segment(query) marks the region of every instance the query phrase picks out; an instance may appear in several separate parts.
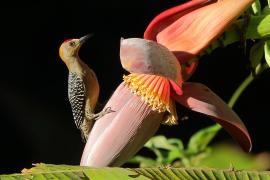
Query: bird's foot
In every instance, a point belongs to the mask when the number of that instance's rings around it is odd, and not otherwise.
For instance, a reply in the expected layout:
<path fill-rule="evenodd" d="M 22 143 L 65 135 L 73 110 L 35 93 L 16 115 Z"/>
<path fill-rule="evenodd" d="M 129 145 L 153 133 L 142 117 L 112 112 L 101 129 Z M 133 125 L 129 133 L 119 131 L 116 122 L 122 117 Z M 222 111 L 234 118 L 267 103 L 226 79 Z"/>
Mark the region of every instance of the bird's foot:
<path fill-rule="evenodd" d="M 100 112 L 94 115 L 97 116 L 93 119 L 97 120 L 104 116 L 105 115 L 112 112 L 116 112 L 110 108 L 112 107 L 106 107 L 105 109 Z"/>
<path fill-rule="evenodd" d="M 116 112 L 110 108 L 112 107 L 106 107 L 105 109 L 100 112 L 96 114 L 92 114 L 90 115 L 90 119 L 95 120 L 95 121 L 99 119 L 105 115 L 112 112 Z"/>

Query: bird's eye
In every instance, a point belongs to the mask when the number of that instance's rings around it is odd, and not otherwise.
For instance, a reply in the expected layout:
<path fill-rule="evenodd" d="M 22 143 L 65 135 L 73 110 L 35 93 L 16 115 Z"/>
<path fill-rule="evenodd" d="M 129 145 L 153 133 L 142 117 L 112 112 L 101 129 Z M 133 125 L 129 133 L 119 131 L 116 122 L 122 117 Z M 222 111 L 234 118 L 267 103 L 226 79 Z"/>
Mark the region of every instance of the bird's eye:
<path fill-rule="evenodd" d="M 72 41 L 68 44 L 73 47 L 75 46 L 75 42 L 73 41 Z"/>

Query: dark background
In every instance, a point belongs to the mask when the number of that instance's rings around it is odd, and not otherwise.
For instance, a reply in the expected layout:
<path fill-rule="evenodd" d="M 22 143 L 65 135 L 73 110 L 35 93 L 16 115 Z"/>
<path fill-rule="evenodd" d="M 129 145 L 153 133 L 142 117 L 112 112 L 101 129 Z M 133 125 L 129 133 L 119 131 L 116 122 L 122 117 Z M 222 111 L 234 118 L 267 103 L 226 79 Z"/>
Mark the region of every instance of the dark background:
<path fill-rule="evenodd" d="M 1 36 L 0 75 L 1 79 L 0 84 L 0 173 L 18 172 L 23 168 L 39 162 L 59 164 L 79 164 L 80 158 L 84 145 L 81 140 L 79 131 L 75 127 L 67 95 L 67 79 L 68 71 L 65 65 L 58 56 L 58 49 L 63 40 L 70 38 L 78 38 L 89 33 L 95 33 L 94 37 L 83 46 L 80 53 L 81 57 L 96 73 L 100 82 L 101 89 L 100 100 L 101 106 L 105 103 L 121 81 L 123 71 L 120 64 L 118 51 L 120 37 L 141 37 L 147 25 L 155 15 L 164 10 L 175 5 L 179 4 L 179 0 L 146 0 L 141 2 L 137 1 L 107 1 L 90 0 L 86 1 L 67 1 L 61 2 L 37 1 L 30 4 L 22 3 L 9 4 L 0 8 Z M 249 74 L 247 58 L 239 44 L 233 44 L 224 49 L 219 49 L 201 59 L 200 64 L 195 74 L 189 81 L 203 82 L 227 102 L 240 82 Z M 234 109 L 244 121 L 252 137 L 254 145 L 253 152 L 270 151 L 269 134 L 269 113 L 270 89 L 269 84 L 270 72 L 267 71 L 253 83 L 244 93 L 239 100 Z M 178 137 L 186 141 L 194 132 L 200 128 L 213 123 L 212 121 L 199 114 L 193 113 L 179 107 L 179 116 L 188 115 L 190 120 L 181 122 L 179 126 L 168 127 L 163 125 L 157 134 L 164 134 L 169 137 Z M 233 141 L 226 131 L 221 131 L 214 142 L 224 140 Z"/>

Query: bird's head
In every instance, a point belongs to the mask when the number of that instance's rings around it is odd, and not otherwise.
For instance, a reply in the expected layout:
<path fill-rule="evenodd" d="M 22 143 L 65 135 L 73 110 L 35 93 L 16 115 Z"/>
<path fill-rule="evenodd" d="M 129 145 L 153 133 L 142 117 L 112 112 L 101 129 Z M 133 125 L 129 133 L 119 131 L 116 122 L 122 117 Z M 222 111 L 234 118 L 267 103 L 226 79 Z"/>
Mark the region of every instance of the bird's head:
<path fill-rule="evenodd" d="M 78 53 L 80 48 L 84 42 L 92 36 L 92 34 L 88 34 L 88 35 L 82 37 L 78 39 L 68 39 L 64 41 L 61 45 L 59 49 L 59 54 L 61 59 L 67 64 L 70 59 L 74 59 L 72 58 L 78 56 Z"/>

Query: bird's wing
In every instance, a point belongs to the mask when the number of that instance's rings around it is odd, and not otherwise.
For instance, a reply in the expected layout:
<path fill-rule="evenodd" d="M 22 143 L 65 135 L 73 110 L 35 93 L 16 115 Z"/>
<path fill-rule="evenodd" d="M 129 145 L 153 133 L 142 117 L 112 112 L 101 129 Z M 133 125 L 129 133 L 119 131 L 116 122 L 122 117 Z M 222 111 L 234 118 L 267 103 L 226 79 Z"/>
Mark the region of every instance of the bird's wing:
<path fill-rule="evenodd" d="M 77 127 L 78 128 L 80 129 L 80 127 L 84 120 L 85 114 L 85 102 L 86 90 L 85 85 L 81 76 L 76 73 L 69 73 L 68 86 L 68 95 L 69 99 L 72 109 L 74 120 Z"/>

